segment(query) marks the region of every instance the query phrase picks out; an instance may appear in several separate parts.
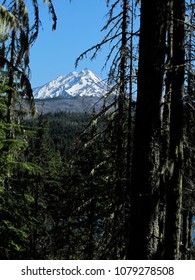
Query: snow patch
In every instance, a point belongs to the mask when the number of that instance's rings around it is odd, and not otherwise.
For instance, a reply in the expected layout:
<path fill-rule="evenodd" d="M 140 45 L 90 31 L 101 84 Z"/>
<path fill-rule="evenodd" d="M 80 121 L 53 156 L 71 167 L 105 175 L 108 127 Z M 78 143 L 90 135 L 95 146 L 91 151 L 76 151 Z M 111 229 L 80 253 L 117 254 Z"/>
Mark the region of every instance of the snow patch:
<path fill-rule="evenodd" d="M 60 76 L 46 84 L 40 87 L 35 88 L 33 91 L 34 97 L 37 99 L 42 99 L 58 97 L 65 97 L 84 96 L 88 96 L 101 97 L 106 94 L 109 90 L 108 85 L 98 77 L 90 70 L 85 69 L 80 72 L 75 72 L 77 71 L 71 72 L 65 76 Z"/>

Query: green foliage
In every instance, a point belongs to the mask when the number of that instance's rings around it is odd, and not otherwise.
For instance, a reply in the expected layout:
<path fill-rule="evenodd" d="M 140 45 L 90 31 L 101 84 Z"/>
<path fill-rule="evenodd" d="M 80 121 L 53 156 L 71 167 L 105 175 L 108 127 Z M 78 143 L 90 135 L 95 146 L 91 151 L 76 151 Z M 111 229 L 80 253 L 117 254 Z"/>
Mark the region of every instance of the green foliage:
<path fill-rule="evenodd" d="M 4 1 L 5 7 L 0 6 L 1 22 L 5 25 L 5 29 L 0 30 L 0 66 L 2 70 L 0 77 L 0 231 L 0 259 L 126 259 L 129 242 L 129 233 L 134 225 L 130 224 L 130 212 L 133 208 L 129 201 L 132 196 L 132 183 L 131 179 L 133 143 L 134 139 L 134 105 L 138 106 L 132 99 L 133 87 L 136 87 L 134 73 L 138 61 L 134 56 L 133 42 L 138 33 L 134 31 L 133 25 L 135 8 L 135 1 L 106 1 L 110 8 L 108 21 L 103 30 L 107 31 L 105 38 L 98 44 L 82 54 L 77 61 L 82 58 L 90 51 L 94 51 L 92 59 L 104 44 L 110 42 L 111 46 L 106 63 L 111 59 L 115 51 L 117 51 L 110 70 L 110 82 L 115 84 L 114 88 L 118 92 L 113 103 L 108 106 L 104 106 L 101 112 L 89 115 L 80 113 L 60 113 L 41 115 L 36 118 L 25 118 L 26 114 L 21 104 L 25 96 L 33 102 L 32 91 L 28 78 L 29 50 L 31 45 L 37 37 L 40 25 L 39 14 L 39 8 L 36 1 L 32 1 L 35 21 L 30 27 L 25 1 Z M 190 226 L 191 216 L 194 211 L 194 93 L 195 86 L 194 75 L 194 66 L 191 61 L 187 74 L 185 106 L 185 116 L 184 167 L 182 171 L 184 175 L 183 212 L 187 216 L 182 225 L 183 245 L 182 259 L 191 255 L 192 249 L 190 238 Z M 158 171 L 165 180 L 174 174 L 175 164 L 174 160 L 165 161 L 163 152 L 160 150 Z M 161 198 L 162 216 L 162 228 L 155 228 L 155 234 L 159 234 L 159 240 L 164 233 L 164 218 L 163 213 L 167 202 Z M 56 25 L 56 18 L 52 1 L 44 1 L 48 6 L 54 22 L 53 29 Z M 140 203 L 137 214 L 142 206 L 147 193 L 138 193 Z M 148 152 L 146 156 L 150 157 L 152 166 L 153 155 Z M 148 166 L 152 178 L 154 179 L 152 167 Z M 160 189 L 161 194 L 164 199 L 164 190 Z M 141 220 L 140 229 L 146 221 Z M 152 139 L 152 144 L 155 149 L 155 139 Z M 189 45 L 189 54 L 193 51 Z M 194 59 L 189 55 L 189 61 Z M 147 210 L 150 205 L 145 204 Z M 170 173 L 169 167 L 173 167 Z"/>

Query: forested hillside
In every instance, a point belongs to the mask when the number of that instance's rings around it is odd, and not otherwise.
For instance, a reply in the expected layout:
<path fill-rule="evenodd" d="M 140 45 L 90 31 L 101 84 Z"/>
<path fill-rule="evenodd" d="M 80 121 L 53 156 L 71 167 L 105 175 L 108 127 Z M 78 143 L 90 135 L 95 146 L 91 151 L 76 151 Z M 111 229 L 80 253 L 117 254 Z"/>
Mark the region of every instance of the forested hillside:
<path fill-rule="evenodd" d="M 108 79 L 109 91 L 105 96 L 105 102 L 113 91 L 117 92 L 111 103 L 104 103 L 100 111 L 93 110 L 90 114 L 64 112 L 37 115 L 29 77 L 29 52 L 32 45 L 36 41 L 40 25 L 38 1 L 32 1 L 33 23 L 30 22 L 26 1 L 7 1 L 0 3 L 0 65 L 1 69 L 0 82 L 0 259 L 118 259 L 170 259 L 195 259 L 195 251 L 192 233 L 195 210 L 195 174 L 194 170 L 195 118 L 194 104 L 195 90 L 194 62 L 195 40 L 195 24 L 194 20 L 195 4 L 190 0 L 153 0 L 149 1 L 119 0 L 106 1 L 108 8 L 107 21 L 103 27 L 104 35 L 102 41 L 88 49 L 77 58 L 76 64 L 88 55 L 93 60 L 101 48 L 108 43 L 109 47 L 107 59 L 104 66 L 111 62 Z M 57 18 L 52 1 L 46 1 L 53 21 L 54 30 Z M 29 102 L 30 113 L 25 111 L 24 100 Z"/>

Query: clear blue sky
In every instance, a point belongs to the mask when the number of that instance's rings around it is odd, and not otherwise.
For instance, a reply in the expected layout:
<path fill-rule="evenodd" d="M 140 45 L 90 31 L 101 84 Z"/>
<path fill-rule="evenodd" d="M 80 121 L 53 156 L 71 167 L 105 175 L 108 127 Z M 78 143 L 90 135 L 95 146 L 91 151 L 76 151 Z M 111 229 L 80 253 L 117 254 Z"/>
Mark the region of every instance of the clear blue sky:
<path fill-rule="evenodd" d="M 51 16 L 48 13 L 48 8 L 46 5 L 42 4 L 40 0 L 40 16 L 42 23 L 42 27 L 38 38 L 31 50 L 30 62 L 31 72 L 31 81 L 32 87 L 40 86 L 61 75 L 65 75 L 75 70 L 74 64 L 77 57 L 84 51 L 100 41 L 103 37 L 104 33 L 100 32 L 101 29 L 107 21 L 105 16 L 108 11 L 106 4 L 106 0 L 72 0 L 71 2 L 68 0 L 53 0 L 53 1 L 58 19 L 56 32 L 51 30 L 52 24 Z M 101 70 L 104 63 L 107 52 L 104 48 L 99 54 L 96 59 L 92 62 L 88 59 L 84 59 L 79 65 L 77 71 L 87 68 L 91 70 L 96 74 L 102 78 L 106 78 L 107 74 L 108 68 L 102 72 Z"/>

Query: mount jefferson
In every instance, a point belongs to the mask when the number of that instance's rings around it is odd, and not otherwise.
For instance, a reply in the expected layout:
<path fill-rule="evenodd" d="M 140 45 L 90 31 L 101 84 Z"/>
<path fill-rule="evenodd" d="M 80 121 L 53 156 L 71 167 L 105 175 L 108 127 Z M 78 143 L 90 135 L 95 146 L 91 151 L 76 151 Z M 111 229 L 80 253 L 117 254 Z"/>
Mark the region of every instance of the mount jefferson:
<path fill-rule="evenodd" d="M 80 72 L 75 72 L 77 71 L 72 72 L 65 76 L 61 76 L 49 82 L 42 86 L 33 89 L 34 99 L 47 99 L 60 97 L 63 98 L 82 97 L 82 96 L 87 97 L 97 97 L 99 98 L 103 96 L 108 92 L 109 88 L 107 84 L 99 78 L 90 70 L 85 69 Z"/>

